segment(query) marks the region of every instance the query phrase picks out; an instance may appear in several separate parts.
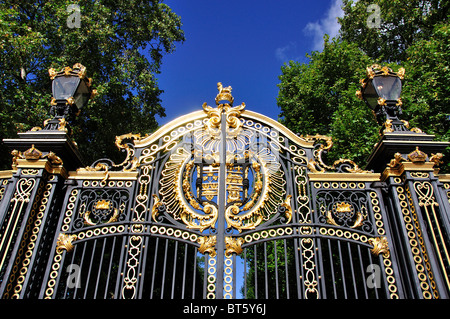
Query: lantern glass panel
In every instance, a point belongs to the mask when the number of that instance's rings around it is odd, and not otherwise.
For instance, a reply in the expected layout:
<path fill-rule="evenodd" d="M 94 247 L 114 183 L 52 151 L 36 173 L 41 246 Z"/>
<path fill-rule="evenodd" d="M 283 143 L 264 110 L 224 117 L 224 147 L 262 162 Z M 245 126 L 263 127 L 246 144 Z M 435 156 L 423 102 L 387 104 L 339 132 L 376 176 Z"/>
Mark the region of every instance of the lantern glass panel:
<path fill-rule="evenodd" d="M 76 105 L 78 109 L 80 109 L 85 106 L 89 99 L 91 94 L 89 89 L 85 82 L 86 81 L 81 81 L 81 82 L 76 92 L 73 97 Z"/>
<path fill-rule="evenodd" d="M 73 96 L 77 88 L 80 81 L 81 80 L 77 77 L 71 76 L 59 76 L 54 79 L 52 84 L 52 88 L 53 96 L 56 100 L 65 100 Z"/>
<path fill-rule="evenodd" d="M 402 87 L 401 81 L 398 77 L 394 76 L 377 76 L 373 78 L 373 86 L 377 92 L 378 96 L 388 101 L 394 101 L 400 98 L 401 91 Z"/>
<path fill-rule="evenodd" d="M 374 110 L 378 103 L 377 101 L 379 96 L 378 95 L 373 85 L 373 80 L 369 80 L 364 90 L 363 95 L 364 98 L 368 105 Z"/>

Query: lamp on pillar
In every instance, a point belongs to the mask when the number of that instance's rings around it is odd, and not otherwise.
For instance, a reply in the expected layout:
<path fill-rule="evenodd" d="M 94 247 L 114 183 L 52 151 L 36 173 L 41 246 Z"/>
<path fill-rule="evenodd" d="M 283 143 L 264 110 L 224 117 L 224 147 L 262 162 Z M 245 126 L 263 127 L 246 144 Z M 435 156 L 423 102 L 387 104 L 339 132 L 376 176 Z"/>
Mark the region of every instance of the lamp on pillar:
<path fill-rule="evenodd" d="M 376 64 L 375 64 L 365 70 L 367 70 L 367 77 L 361 80 L 361 90 L 356 92 L 356 94 L 359 98 L 364 100 L 367 105 L 372 109 L 376 117 L 378 123 L 381 125 L 386 121 L 390 124 L 395 121 L 397 125 L 401 125 L 404 123 L 397 117 L 403 113 L 401 109 L 402 103 L 400 96 L 402 88 L 402 79 L 404 78 L 405 70 L 404 68 L 400 68 L 398 72 L 394 72 L 386 66 L 382 67 Z"/>
<path fill-rule="evenodd" d="M 96 94 L 96 91 L 91 88 L 92 79 L 86 77 L 86 69 L 81 63 L 76 63 L 72 68 L 66 67 L 57 73 L 53 68 L 49 69 L 49 74 L 52 81 L 52 92 L 53 96 L 51 102 L 51 106 L 50 113 L 54 118 L 46 121 L 45 124 L 44 130 L 65 130 L 67 121 L 72 121 L 80 112 L 83 107 L 87 104 L 88 100 Z"/>
<path fill-rule="evenodd" d="M 61 159 L 66 169 L 70 170 L 75 169 L 84 165 L 76 143 L 72 140 L 69 122 L 72 122 L 81 110 L 97 92 L 91 88 L 92 79 L 86 77 L 86 69 L 81 63 L 77 63 L 71 67 L 65 67 L 57 73 L 53 68 L 49 69 L 49 74 L 52 81 L 52 92 L 53 96 L 51 102 L 50 114 L 52 118 L 45 120 L 43 128 L 35 127 L 29 131 L 18 134 L 19 138 L 12 138 L 3 140 L 16 155 L 31 149 L 39 151 L 41 157 L 49 158 L 56 154 Z"/>
<path fill-rule="evenodd" d="M 376 172 L 382 172 L 391 159 L 398 153 L 405 157 L 413 151 L 419 149 L 427 154 L 442 152 L 449 143 L 445 142 L 433 141 L 435 135 L 430 135 L 423 132 L 418 128 L 409 128 L 409 123 L 399 118 L 402 113 L 402 101 L 400 97 L 402 88 L 402 80 L 404 79 L 405 69 L 401 67 L 397 73 L 386 66 L 382 67 L 379 65 L 375 64 L 366 69 L 367 75 L 365 79 L 360 80 L 361 89 L 356 92 L 356 96 L 364 101 L 373 111 L 379 125 L 384 128 L 380 133 L 380 139 L 369 156 L 367 163 L 366 169 L 370 169 Z"/>

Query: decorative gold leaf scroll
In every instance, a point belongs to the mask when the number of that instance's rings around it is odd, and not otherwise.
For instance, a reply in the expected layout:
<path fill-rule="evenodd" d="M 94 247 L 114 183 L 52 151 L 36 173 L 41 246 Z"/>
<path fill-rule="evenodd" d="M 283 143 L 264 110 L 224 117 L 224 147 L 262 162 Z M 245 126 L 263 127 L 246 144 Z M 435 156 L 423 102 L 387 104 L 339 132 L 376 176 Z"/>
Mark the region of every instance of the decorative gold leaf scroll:
<path fill-rule="evenodd" d="M 337 160 L 330 166 L 324 163 L 322 157 L 323 153 L 331 149 L 333 145 L 332 138 L 328 136 L 316 134 L 315 136 L 308 135 L 304 138 L 308 141 L 316 143 L 320 141 L 325 141 L 325 145 L 319 143 L 319 147 L 313 152 L 315 160 L 314 159 L 310 159 L 307 166 L 310 171 L 314 173 L 325 173 L 327 169 L 330 170 L 336 170 L 340 165 L 347 164 L 342 168 L 346 171 L 350 173 L 370 173 L 370 171 L 366 171 L 359 168 L 357 164 L 351 160 L 347 159 L 342 159 Z"/>

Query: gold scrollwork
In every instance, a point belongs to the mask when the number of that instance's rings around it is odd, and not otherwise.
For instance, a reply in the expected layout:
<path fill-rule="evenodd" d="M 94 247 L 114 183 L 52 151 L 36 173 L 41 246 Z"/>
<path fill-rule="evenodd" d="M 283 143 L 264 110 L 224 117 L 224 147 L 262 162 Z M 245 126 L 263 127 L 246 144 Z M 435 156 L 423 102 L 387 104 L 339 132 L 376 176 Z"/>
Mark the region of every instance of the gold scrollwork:
<path fill-rule="evenodd" d="M 288 220 L 287 220 L 286 224 L 290 223 L 292 219 L 292 210 L 291 206 L 290 201 L 292 197 L 292 195 L 287 195 L 286 199 L 285 200 L 280 206 L 285 208 L 285 213 Z"/>
<path fill-rule="evenodd" d="M 158 214 L 158 208 L 162 205 L 163 205 L 159 199 L 159 197 L 155 194 L 152 195 L 154 199 L 151 215 L 153 220 L 156 222 L 156 218 Z"/>
<path fill-rule="evenodd" d="M 93 226 L 98 225 L 98 223 L 92 221 L 90 217 L 91 212 L 90 211 L 86 211 L 83 216 L 84 222 L 86 225 Z M 108 221 L 103 224 L 108 224 L 114 222 L 116 222 L 118 217 L 120 213 L 118 209 L 116 208 L 115 207 L 113 215 L 110 217 Z"/>
<path fill-rule="evenodd" d="M 335 206 L 335 214 L 339 216 L 346 215 L 351 215 L 356 216 L 356 218 L 352 226 L 348 226 L 351 228 L 357 228 L 363 225 L 363 223 L 366 218 L 366 216 L 360 212 L 356 212 L 356 214 L 353 213 L 353 210 L 352 205 L 346 202 L 338 202 Z M 325 219 L 326 218 L 326 223 L 336 226 L 341 226 L 335 220 L 333 212 L 331 210 L 326 213 Z M 324 209 L 323 207 L 322 210 Z"/>
<path fill-rule="evenodd" d="M 347 159 L 343 159 L 341 158 L 337 160 L 330 166 L 324 163 L 322 158 L 322 154 L 330 150 L 333 145 L 332 138 L 328 136 L 316 134 L 317 135 L 307 135 L 305 138 L 307 141 L 315 143 L 321 141 L 325 141 L 325 147 L 323 144 L 319 144 L 319 148 L 313 151 L 315 159 L 310 159 L 307 166 L 311 172 L 316 173 L 325 173 L 326 169 L 331 170 L 335 170 L 342 164 L 349 165 L 342 168 L 349 173 L 370 173 L 370 171 L 362 170 L 354 161 Z"/>

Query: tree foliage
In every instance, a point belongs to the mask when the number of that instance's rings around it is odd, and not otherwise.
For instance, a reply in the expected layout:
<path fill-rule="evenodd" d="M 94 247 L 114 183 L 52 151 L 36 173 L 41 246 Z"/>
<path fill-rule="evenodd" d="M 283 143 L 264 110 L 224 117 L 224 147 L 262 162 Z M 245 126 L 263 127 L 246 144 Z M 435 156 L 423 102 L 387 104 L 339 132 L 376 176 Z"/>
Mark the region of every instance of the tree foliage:
<path fill-rule="evenodd" d="M 356 45 L 345 41 L 325 37 L 325 43 L 323 52 L 314 52 L 308 56 L 310 61 L 307 65 L 292 61 L 282 67 L 282 75 L 280 76 L 279 93 L 277 101 L 282 111 L 281 116 L 281 122 L 295 132 L 303 135 L 326 134 L 332 134 L 334 143 L 333 153 L 329 154 L 329 160 L 335 160 L 339 157 L 351 157 L 357 160 L 362 160 L 371 149 L 377 137 L 377 124 L 370 110 L 354 96 L 358 88 L 359 80 L 364 77 L 366 66 L 372 62 Z"/>
<path fill-rule="evenodd" d="M 370 110 L 354 96 L 359 86 L 359 80 L 365 77 L 365 68 L 375 63 L 389 66 L 396 72 L 401 66 L 407 70 L 402 92 L 403 108 L 402 119 L 409 121 L 412 127 L 417 127 L 429 134 L 435 134 L 438 140 L 448 141 L 450 137 L 449 86 L 450 73 L 449 62 L 449 2 L 437 0 L 405 1 L 365 0 L 355 1 L 345 0 L 343 4 L 344 16 L 339 19 L 341 27 L 339 36 L 331 40 L 325 34 L 323 51 L 308 53 L 309 62 L 304 64 L 292 61 L 282 66 L 279 87 L 278 104 L 281 108 L 280 121 L 296 133 L 329 135 L 333 137 L 334 145 L 328 160 L 335 160 L 341 157 L 352 159 L 362 166 L 379 137 L 379 128 Z M 381 19 L 380 28 L 368 28 L 367 20 L 373 11 L 366 11 L 369 4 L 379 5 Z M 447 165 L 440 172 L 449 170 L 450 148 L 445 152 Z"/>
<path fill-rule="evenodd" d="M 93 77 L 93 86 L 100 94 L 86 106 L 73 127 L 74 137 L 87 163 L 100 157 L 116 158 L 118 152 L 107 145 L 111 145 L 115 136 L 129 132 L 140 133 L 148 132 L 158 127 L 154 115 L 165 116 L 159 97 L 162 91 L 158 86 L 156 76 L 159 72 L 163 55 L 174 51 L 176 42 L 184 40 L 180 18 L 165 4 L 160 1 L 122 0 L 78 1 L 81 21 L 79 28 L 69 24 L 73 11 L 67 10 L 73 2 L 68 0 L 36 1 L 12 1 L 0 1 L 0 79 L 1 83 L 0 98 L 0 138 L 11 137 L 18 131 L 25 131 L 34 126 L 42 126 L 42 122 L 48 117 L 51 95 L 51 83 L 47 70 L 52 67 L 58 70 L 78 62 L 86 66 L 89 77 Z M 9 160 L 1 166 L 9 167 Z M 2 145 L 2 152 L 7 149 Z"/>
<path fill-rule="evenodd" d="M 340 33 L 342 38 L 350 42 L 355 43 L 370 57 L 375 60 L 397 62 L 401 62 L 406 60 L 408 55 L 406 51 L 412 45 L 419 39 L 427 39 L 432 35 L 435 24 L 447 20 L 450 7 L 450 3 L 446 0 L 410 0 L 406 1 L 398 0 L 344 0 L 342 8 L 344 12 L 344 16 L 338 19 L 341 26 Z M 367 21 L 374 11 L 368 10 L 369 5 L 377 5 L 380 9 L 380 14 L 381 22 L 378 28 L 371 28 Z"/>

